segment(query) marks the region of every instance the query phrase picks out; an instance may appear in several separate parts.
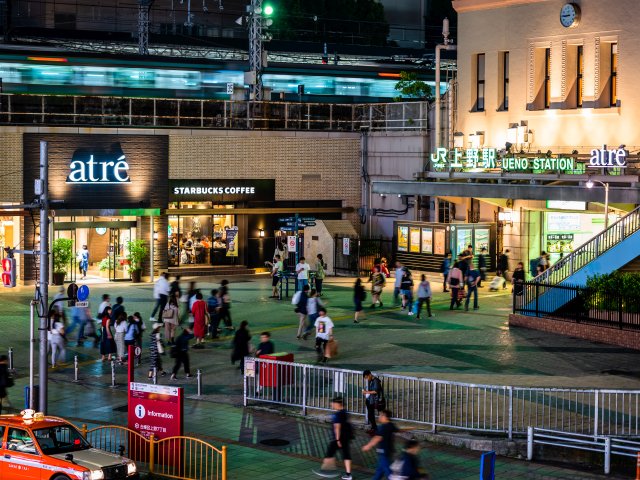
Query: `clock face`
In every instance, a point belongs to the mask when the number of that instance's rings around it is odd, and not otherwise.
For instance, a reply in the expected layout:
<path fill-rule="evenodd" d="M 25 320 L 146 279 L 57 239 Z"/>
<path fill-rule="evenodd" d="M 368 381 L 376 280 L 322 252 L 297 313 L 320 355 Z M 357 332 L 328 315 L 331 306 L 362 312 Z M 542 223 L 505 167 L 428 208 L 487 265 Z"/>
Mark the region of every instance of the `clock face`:
<path fill-rule="evenodd" d="M 580 11 L 579 7 L 575 4 L 571 3 L 566 3 L 562 8 L 560 14 L 560 21 L 563 26 L 568 28 L 577 26 L 580 19 Z"/>

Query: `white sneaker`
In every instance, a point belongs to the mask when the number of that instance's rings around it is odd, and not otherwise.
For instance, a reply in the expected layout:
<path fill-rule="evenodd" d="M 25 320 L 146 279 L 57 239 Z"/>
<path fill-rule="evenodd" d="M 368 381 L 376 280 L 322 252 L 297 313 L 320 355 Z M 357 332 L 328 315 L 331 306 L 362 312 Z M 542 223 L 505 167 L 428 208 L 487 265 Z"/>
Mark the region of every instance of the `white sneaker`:
<path fill-rule="evenodd" d="M 155 323 L 155 317 L 151 316 L 149 320 L 151 323 Z"/>
<path fill-rule="evenodd" d="M 408 312 L 409 317 L 410 316 L 413 316 L 414 315 L 413 311 L 412 311 Z"/>

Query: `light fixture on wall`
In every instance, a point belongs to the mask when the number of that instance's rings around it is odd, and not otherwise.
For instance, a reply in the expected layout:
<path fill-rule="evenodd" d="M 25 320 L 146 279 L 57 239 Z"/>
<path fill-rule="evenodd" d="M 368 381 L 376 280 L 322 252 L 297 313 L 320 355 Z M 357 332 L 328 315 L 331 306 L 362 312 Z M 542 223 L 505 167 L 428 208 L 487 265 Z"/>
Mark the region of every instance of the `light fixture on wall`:
<path fill-rule="evenodd" d="M 498 220 L 504 224 L 508 224 L 513 227 L 513 212 L 511 211 L 501 211 L 499 212 L 498 213 Z"/>
<path fill-rule="evenodd" d="M 153 236 L 153 240 L 156 241 L 159 239 L 159 235 L 157 231 L 154 231 Z"/>
<path fill-rule="evenodd" d="M 265 235 L 264 229 L 260 228 L 259 231 L 259 237 L 264 239 Z"/>

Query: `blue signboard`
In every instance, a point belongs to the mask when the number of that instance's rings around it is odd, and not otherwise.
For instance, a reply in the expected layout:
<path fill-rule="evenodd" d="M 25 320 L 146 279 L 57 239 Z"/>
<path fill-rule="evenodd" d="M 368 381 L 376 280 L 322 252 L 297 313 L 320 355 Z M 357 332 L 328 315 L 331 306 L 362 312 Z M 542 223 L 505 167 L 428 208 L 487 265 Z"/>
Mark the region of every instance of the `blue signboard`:
<path fill-rule="evenodd" d="M 78 301 L 85 301 L 89 298 L 90 290 L 88 286 L 84 285 L 80 286 L 77 292 L 77 297 Z"/>

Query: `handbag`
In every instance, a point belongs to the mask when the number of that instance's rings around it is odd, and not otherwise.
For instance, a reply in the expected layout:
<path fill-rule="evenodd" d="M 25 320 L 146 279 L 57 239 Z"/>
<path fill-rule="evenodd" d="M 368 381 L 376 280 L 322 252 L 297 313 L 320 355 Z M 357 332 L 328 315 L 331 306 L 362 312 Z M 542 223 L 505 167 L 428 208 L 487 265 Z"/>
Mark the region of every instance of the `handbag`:
<path fill-rule="evenodd" d="M 172 308 L 166 308 L 163 310 L 162 317 L 164 319 L 171 319 L 174 317 L 174 313 Z"/>
<path fill-rule="evenodd" d="M 324 355 L 327 358 L 331 358 L 337 356 L 338 352 L 338 341 L 332 338 L 326 343 Z"/>

